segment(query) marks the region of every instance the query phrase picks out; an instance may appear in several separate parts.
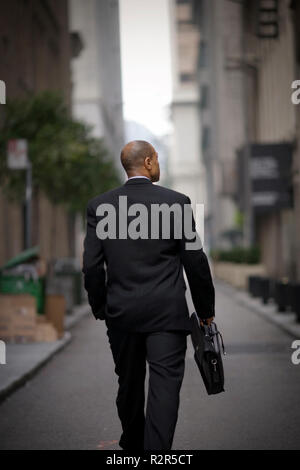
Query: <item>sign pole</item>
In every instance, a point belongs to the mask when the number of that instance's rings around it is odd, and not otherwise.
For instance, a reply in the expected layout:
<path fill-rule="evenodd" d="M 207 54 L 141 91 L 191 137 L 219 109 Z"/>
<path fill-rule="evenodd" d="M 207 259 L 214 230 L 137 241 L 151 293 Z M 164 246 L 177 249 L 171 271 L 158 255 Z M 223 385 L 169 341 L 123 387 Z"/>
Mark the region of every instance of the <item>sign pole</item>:
<path fill-rule="evenodd" d="M 25 245 L 26 249 L 27 249 L 31 248 L 32 244 L 32 166 L 31 162 L 28 162 L 28 167 L 26 170 L 26 196 L 25 219 Z"/>
<path fill-rule="evenodd" d="M 25 205 L 24 235 L 25 249 L 31 248 L 32 244 L 32 165 L 28 157 L 28 145 L 26 139 L 15 139 L 8 141 L 7 149 L 7 165 L 10 170 L 26 170 L 26 182 Z"/>

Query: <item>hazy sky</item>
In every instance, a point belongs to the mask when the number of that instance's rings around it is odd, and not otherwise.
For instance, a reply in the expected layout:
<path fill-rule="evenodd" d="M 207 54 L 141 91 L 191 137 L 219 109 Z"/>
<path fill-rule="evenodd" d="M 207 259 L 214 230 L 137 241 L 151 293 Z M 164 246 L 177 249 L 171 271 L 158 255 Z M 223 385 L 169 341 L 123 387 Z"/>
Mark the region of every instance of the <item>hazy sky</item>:
<path fill-rule="evenodd" d="M 168 0 L 120 0 L 121 53 L 124 111 L 125 119 L 134 120 L 144 125 L 156 134 L 161 135 L 166 133 L 169 129 L 168 120 L 168 105 L 171 99 L 171 65 L 169 35 Z"/>

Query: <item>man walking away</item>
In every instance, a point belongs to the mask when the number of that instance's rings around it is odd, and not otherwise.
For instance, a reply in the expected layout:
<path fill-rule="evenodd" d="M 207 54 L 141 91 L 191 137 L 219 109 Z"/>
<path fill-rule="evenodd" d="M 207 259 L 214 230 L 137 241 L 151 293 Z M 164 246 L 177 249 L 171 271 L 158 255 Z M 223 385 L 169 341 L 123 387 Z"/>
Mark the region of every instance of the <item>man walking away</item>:
<path fill-rule="evenodd" d="M 128 208 L 127 228 L 132 224 L 138 203 L 147 209 L 150 232 L 151 221 L 150 214 L 154 204 L 171 208 L 174 203 L 184 211 L 184 206 L 192 203 L 186 195 L 152 183 L 159 181 L 160 173 L 158 155 L 153 146 L 144 141 L 134 141 L 127 144 L 121 152 L 121 161 L 128 177 L 126 184 L 93 198 L 87 205 L 87 231 L 84 243 L 83 268 L 85 286 L 92 311 L 96 319 L 105 320 L 108 338 L 114 361 L 119 386 L 116 403 L 123 431 L 119 444 L 125 450 L 171 450 L 178 414 L 180 391 L 184 374 L 187 337 L 190 332 L 189 314 L 185 296 L 186 286 L 183 274 L 183 267 L 187 276 L 195 309 L 200 320 L 209 323 L 214 319 L 215 293 L 207 258 L 202 248 L 188 249 L 186 245 L 194 240 L 186 240 L 185 233 L 179 240 L 174 234 L 174 226 L 170 231 L 170 237 L 164 237 L 161 228 L 157 237 L 133 237 L 120 235 L 120 218 L 124 216 L 124 200 Z M 96 230 L 99 222 L 103 221 L 108 207 L 113 207 L 116 215 L 116 236 L 98 237 Z M 146 416 L 144 412 L 146 362 L 149 366 L 149 383 Z M 192 217 L 193 230 L 195 231 L 195 221 Z M 148 224 L 144 224 L 140 231 L 144 230 Z"/>

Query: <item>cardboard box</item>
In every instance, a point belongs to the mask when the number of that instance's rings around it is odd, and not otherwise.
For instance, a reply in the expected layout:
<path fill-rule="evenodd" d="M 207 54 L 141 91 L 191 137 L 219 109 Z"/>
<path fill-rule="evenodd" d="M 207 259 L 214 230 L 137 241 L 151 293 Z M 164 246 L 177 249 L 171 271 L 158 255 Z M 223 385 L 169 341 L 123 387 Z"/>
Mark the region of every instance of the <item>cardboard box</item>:
<path fill-rule="evenodd" d="M 52 324 L 47 321 L 46 315 L 37 315 L 36 308 L 36 302 L 35 298 L 29 295 L 19 294 L 21 295 L 0 295 L 0 339 L 6 342 L 26 343 L 27 342 L 50 342 L 58 340 L 58 333 Z M 56 321 L 58 321 L 59 316 L 56 315 Z"/>
<path fill-rule="evenodd" d="M 13 342 L 30 342 L 34 341 L 36 318 L 36 301 L 33 296 L 20 294 L 18 295 L 0 295 L 0 339 Z"/>
<path fill-rule="evenodd" d="M 57 332 L 59 338 L 63 337 L 64 333 L 64 321 L 65 317 L 66 305 L 65 296 L 61 295 L 48 294 L 46 297 L 45 306 L 45 313 L 47 321 L 53 325 Z"/>
<path fill-rule="evenodd" d="M 7 342 L 12 339 L 13 335 L 13 328 L 12 317 L 10 309 L 10 301 L 9 296 L 1 295 L 0 296 L 0 340 L 5 340 L 3 341 Z"/>
<path fill-rule="evenodd" d="M 38 314 L 36 317 L 36 323 L 38 324 L 42 323 L 46 323 L 47 321 L 46 317 L 47 316 Z"/>
<path fill-rule="evenodd" d="M 13 295 L 11 299 L 11 306 L 13 314 L 13 329 L 14 341 L 18 343 L 34 342 L 36 319 L 36 300 L 33 296 L 27 295 Z"/>
<path fill-rule="evenodd" d="M 36 342 L 52 342 L 57 341 L 58 337 L 57 331 L 55 329 L 52 324 L 51 324 L 47 322 L 38 322 L 36 325 L 35 330 L 35 334 L 34 338 Z"/>
<path fill-rule="evenodd" d="M 13 328 L 13 324 L 11 314 L 10 316 L 9 311 L 6 315 L 2 314 L 1 313 L 0 322 L 0 340 L 2 340 L 6 342 L 13 341 L 14 332 Z M 2 308 L 2 304 L 1 306 L 0 308 Z"/>

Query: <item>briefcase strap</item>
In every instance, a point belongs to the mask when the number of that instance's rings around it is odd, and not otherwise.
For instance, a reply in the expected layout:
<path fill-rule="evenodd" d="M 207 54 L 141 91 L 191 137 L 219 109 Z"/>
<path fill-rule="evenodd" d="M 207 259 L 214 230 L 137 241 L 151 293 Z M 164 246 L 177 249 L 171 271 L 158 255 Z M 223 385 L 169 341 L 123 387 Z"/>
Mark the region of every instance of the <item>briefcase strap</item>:
<path fill-rule="evenodd" d="M 222 335 L 218 330 L 217 334 L 220 336 L 221 340 L 222 347 L 223 353 L 223 355 L 226 355 L 227 354 L 225 350 L 223 339 L 223 336 Z"/>
<path fill-rule="evenodd" d="M 218 330 L 214 332 L 215 331 L 210 330 L 210 334 L 211 336 L 215 336 L 219 335 L 221 339 L 221 343 L 222 347 L 223 355 L 226 355 L 225 346 L 224 347 L 223 337 L 220 331 Z"/>

